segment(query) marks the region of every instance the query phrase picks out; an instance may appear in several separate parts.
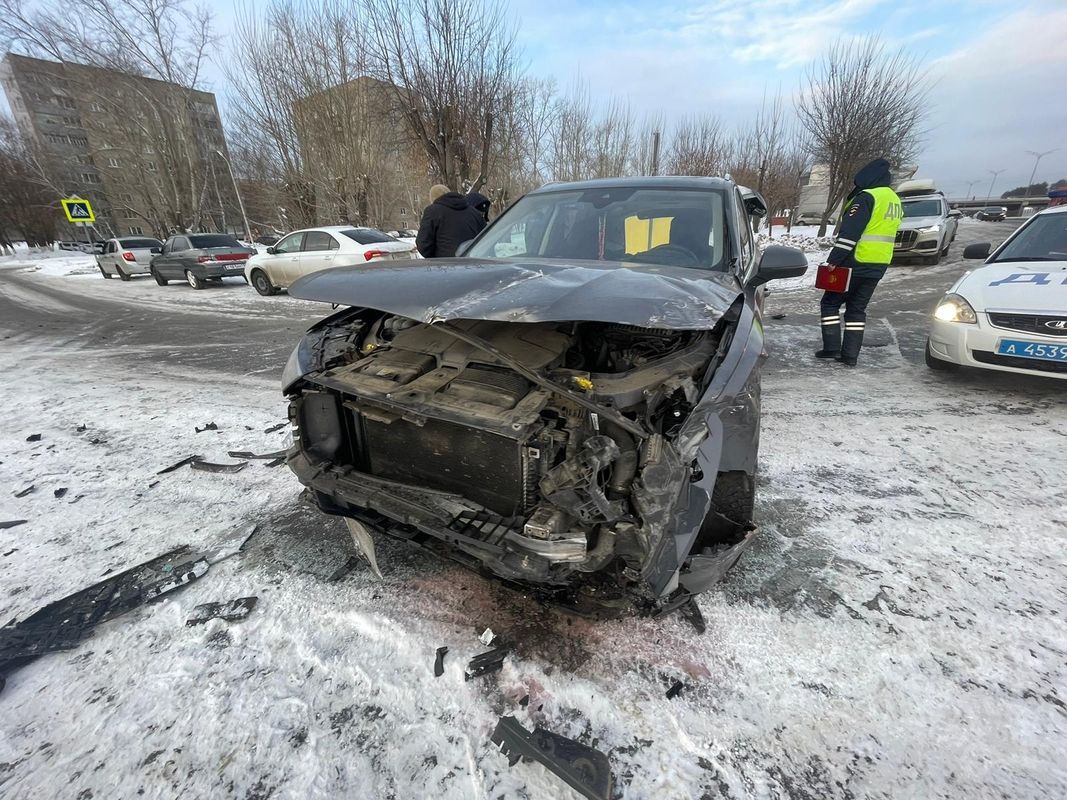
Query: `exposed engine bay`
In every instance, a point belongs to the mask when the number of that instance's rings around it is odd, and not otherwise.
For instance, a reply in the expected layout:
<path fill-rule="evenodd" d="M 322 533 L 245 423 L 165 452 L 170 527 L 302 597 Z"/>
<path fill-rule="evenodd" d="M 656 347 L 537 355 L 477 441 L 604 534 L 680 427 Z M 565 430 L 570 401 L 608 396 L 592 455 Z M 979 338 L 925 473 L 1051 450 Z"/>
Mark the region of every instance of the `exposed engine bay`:
<path fill-rule="evenodd" d="M 430 325 L 388 313 L 359 308 L 339 323 L 322 330 L 315 345 L 319 371 L 306 375 L 290 409 L 301 455 L 289 463 L 327 511 L 359 519 L 374 529 L 424 545 L 517 582 L 565 587 L 611 575 L 613 585 L 637 587 L 656 549 L 666 547 L 667 521 L 698 471 L 690 444 L 684 456 L 674 443 L 727 347 L 733 320 L 727 314 L 713 330 L 658 330 L 604 322 L 526 323 L 468 319 Z"/>

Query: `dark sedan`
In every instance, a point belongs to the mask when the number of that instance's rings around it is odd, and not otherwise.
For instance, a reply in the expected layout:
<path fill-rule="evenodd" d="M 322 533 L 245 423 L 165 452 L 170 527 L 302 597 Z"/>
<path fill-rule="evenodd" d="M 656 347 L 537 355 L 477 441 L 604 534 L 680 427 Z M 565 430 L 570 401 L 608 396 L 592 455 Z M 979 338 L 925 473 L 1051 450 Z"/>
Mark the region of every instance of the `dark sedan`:
<path fill-rule="evenodd" d="M 1006 209 L 1003 207 L 986 207 L 978 211 L 975 216 L 976 220 L 987 221 L 1004 221 L 1006 218 Z"/>
<path fill-rule="evenodd" d="M 718 581 L 752 541 L 760 415 L 760 368 L 765 352 L 761 312 L 763 283 L 804 274 L 809 265 L 801 251 L 774 245 L 757 252 L 750 218 L 767 213 L 763 198 L 724 179 L 656 177 L 550 185 L 523 197 L 453 258 L 341 267 L 308 275 L 290 286 L 293 297 L 352 306 L 314 325 L 293 354 L 282 377 L 295 435 L 287 462 L 323 511 L 344 516 L 358 544 L 373 559 L 373 530 L 533 589 L 546 600 L 578 608 L 651 611 L 673 607 Z"/>
<path fill-rule="evenodd" d="M 164 244 L 161 253 L 151 260 L 150 271 L 158 284 L 164 287 L 171 280 L 183 280 L 195 289 L 205 289 L 208 281 L 219 281 L 226 277 L 242 277 L 247 260 L 257 252 L 241 244 L 232 236 L 225 234 L 181 234 L 170 237 Z"/>

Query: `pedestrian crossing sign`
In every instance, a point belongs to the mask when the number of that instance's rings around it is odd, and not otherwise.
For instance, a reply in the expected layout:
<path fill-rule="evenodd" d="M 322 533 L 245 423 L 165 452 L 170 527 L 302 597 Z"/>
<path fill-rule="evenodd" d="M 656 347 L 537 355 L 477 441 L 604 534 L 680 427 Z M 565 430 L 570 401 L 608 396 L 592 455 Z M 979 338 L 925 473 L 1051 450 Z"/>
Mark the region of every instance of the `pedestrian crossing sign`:
<path fill-rule="evenodd" d="M 89 200 L 74 197 L 60 200 L 67 219 L 70 223 L 94 223 L 96 218 Z"/>

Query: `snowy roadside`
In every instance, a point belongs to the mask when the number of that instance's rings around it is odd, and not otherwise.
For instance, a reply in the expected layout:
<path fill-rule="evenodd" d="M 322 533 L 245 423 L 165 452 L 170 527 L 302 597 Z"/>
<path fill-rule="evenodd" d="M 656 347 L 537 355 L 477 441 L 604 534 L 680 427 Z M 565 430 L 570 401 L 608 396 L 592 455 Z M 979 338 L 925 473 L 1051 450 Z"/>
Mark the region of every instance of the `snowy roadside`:
<path fill-rule="evenodd" d="M 865 368 L 847 374 L 809 361 L 806 328 L 777 325 L 773 358 L 792 368 L 765 378 L 757 545 L 721 588 L 700 598 L 709 631 L 701 637 L 679 618 L 594 622 L 558 615 L 494 583 L 385 541 L 379 549 L 384 582 L 360 568 L 334 584 L 321 577 L 352 552 L 340 525 L 297 503 L 298 486 L 287 470 L 254 463 L 236 475 L 155 471 L 190 451 L 226 462 L 226 449 L 276 450 L 285 433 L 262 433 L 285 416 L 275 385 L 210 373 L 190 376 L 130 369 L 110 353 L 4 342 L 0 363 L 8 378 L 9 425 L 0 433 L 0 515 L 21 514 L 31 521 L 0 535 L 1 605 L 6 619 L 180 543 L 208 546 L 249 518 L 261 523 L 247 553 L 213 567 L 206 577 L 170 598 L 105 625 L 75 651 L 47 656 L 13 673 L 3 694 L 0 791 L 9 797 L 268 797 L 573 797 L 537 764 L 509 766 L 487 739 L 500 713 L 579 739 L 609 754 L 621 797 L 1046 797 L 1067 793 L 1065 701 L 1067 636 L 1062 621 L 1067 491 L 1062 480 L 1067 419 L 1057 400 L 1001 385 L 955 383 L 908 365 L 893 346 L 872 349 Z M 518 645 L 500 673 L 465 683 L 461 667 L 484 647 L 475 638 L 486 625 Z M 261 603 L 245 623 L 184 627 L 194 604 L 258 594 Z M 434 650 L 448 645 L 444 676 L 433 678 Z M 858 428 L 857 443 L 848 447 L 838 429 L 842 419 Z M 18 500 L 8 493 L 33 482 L 38 490 Z M 672 701 L 664 693 L 674 679 L 686 686 Z M 219 432 L 192 432 L 214 420 Z"/>

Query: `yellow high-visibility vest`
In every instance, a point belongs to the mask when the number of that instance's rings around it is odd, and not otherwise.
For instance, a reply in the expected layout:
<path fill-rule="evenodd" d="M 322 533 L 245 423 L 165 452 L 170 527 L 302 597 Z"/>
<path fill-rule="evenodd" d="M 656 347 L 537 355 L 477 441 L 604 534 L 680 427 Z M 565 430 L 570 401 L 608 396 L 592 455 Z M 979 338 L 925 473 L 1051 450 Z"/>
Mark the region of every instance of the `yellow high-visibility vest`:
<path fill-rule="evenodd" d="M 854 250 L 854 258 L 858 263 L 890 265 L 893 256 L 895 239 L 903 214 L 901 201 L 897 194 L 889 187 L 876 187 L 863 190 L 874 198 L 874 206 L 869 221 Z"/>

